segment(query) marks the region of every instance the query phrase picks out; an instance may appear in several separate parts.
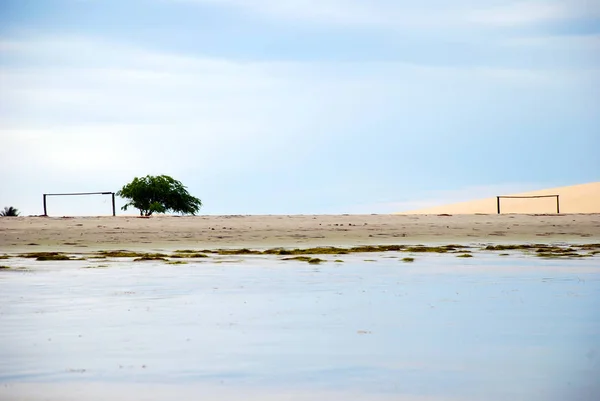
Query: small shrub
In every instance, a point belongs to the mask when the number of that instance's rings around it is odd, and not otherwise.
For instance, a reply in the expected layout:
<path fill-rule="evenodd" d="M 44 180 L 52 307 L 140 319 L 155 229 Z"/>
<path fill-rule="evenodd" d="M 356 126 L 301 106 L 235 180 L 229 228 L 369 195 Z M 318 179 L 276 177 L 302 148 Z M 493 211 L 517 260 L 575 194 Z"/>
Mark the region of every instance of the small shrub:
<path fill-rule="evenodd" d="M 0 212 L 0 216 L 5 217 L 15 217 L 20 215 L 20 212 L 15 208 L 11 206 L 10 207 L 6 207 L 1 211 Z"/>

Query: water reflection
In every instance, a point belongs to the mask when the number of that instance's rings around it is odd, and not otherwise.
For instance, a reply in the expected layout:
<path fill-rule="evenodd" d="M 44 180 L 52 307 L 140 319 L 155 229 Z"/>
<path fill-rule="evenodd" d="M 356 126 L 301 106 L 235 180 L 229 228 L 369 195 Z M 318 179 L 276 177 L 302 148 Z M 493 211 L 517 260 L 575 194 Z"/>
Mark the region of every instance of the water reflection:
<path fill-rule="evenodd" d="M 189 395 L 203 390 L 216 396 L 225 390 L 227 398 L 246 399 L 253 393 L 259 399 L 293 395 L 310 399 L 327 399 L 327 394 L 350 399 L 465 400 L 551 400 L 568 399 L 595 400 L 600 394 L 600 387 L 593 378 L 600 377 L 600 273 L 597 260 L 546 260 L 480 255 L 466 261 L 444 255 L 419 256 L 411 265 L 389 258 L 378 258 L 376 262 L 364 262 L 358 255 L 346 256 L 344 264 L 326 263 L 316 267 L 303 263 L 250 257 L 236 264 L 193 263 L 173 266 L 156 263 L 113 262 L 107 268 L 85 269 L 61 262 L 28 262 L 33 270 L 26 273 L 12 271 L 0 273 L 0 370 L 0 399 L 38 399 L 36 392 L 65 398 L 95 386 L 98 399 L 133 399 L 141 384 L 155 389 L 146 396 L 152 400 L 167 389 Z"/>

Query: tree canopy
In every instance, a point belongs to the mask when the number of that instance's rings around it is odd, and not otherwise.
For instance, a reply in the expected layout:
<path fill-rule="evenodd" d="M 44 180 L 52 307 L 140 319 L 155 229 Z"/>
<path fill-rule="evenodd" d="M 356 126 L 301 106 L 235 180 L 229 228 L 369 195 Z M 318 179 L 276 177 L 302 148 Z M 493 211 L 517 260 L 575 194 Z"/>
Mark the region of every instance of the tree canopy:
<path fill-rule="evenodd" d="M 189 194 L 185 186 L 179 181 L 165 175 L 155 176 L 148 175 L 140 178 L 135 177 L 132 182 L 125 185 L 115 194 L 130 201 L 122 207 L 122 210 L 126 210 L 131 206 L 140 210 L 140 215 L 145 216 L 149 216 L 155 213 L 165 213 L 170 211 L 178 213 L 195 215 L 199 210 L 202 205 L 201 200 Z"/>

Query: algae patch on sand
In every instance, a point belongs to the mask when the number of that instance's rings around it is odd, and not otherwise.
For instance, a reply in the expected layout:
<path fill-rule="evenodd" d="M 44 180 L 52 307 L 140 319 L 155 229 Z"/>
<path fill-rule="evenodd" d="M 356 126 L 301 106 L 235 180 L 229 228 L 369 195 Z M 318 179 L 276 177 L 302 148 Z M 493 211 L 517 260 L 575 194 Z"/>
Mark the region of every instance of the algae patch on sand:
<path fill-rule="evenodd" d="M 33 252 L 35 253 L 20 254 L 19 257 L 35 259 L 38 261 L 55 261 L 76 260 L 81 260 L 81 258 L 74 258 L 65 254 L 61 252 Z"/>

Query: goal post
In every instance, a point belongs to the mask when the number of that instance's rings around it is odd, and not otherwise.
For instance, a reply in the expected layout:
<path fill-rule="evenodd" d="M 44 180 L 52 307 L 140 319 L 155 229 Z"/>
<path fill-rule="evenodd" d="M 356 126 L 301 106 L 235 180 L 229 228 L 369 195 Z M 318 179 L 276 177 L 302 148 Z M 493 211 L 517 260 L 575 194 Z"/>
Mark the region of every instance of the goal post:
<path fill-rule="evenodd" d="M 73 196 L 96 195 L 111 195 L 112 201 L 112 216 L 116 216 L 115 196 L 115 192 L 85 192 L 81 193 L 63 193 L 47 194 L 43 194 L 43 200 L 44 216 L 48 216 L 47 209 L 47 196 Z"/>
<path fill-rule="evenodd" d="M 497 213 L 501 215 L 501 199 L 517 199 L 538 198 L 556 198 L 556 213 L 560 215 L 560 210 L 559 195 L 539 195 L 535 196 L 497 196 Z"/>

